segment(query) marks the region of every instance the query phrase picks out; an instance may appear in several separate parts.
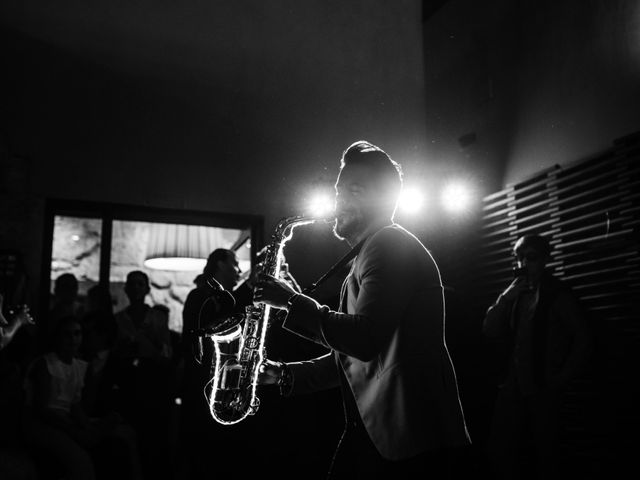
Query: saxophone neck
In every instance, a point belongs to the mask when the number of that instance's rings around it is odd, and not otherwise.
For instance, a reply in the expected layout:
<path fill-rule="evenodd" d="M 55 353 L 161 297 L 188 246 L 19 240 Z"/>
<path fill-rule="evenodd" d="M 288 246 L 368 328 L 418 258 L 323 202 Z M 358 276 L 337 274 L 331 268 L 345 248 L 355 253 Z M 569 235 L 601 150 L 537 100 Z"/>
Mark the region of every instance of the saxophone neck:
<path fill-rule="evenodd" d="M 286 232 L 290 229 L 292 229 L 297 226 L 305 224 L 310 224 L 316 222 L 318 219 L 314 217 L 302 215 L 292 216 L 282 218 L 278 223 L 275 230 L 276 237 L 279 234 L 284 237 Z"/>

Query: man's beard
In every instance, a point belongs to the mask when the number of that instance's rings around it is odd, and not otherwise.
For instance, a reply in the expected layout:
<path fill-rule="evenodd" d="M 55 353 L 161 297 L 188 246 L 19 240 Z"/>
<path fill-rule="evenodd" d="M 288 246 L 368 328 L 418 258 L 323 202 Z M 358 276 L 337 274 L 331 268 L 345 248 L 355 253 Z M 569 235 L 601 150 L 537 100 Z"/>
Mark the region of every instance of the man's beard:
<path fill-rule="evenodd" d="M 364 230 L 364 218 L 360 215 L 354 215 L 346 221 L 340 222 L 340 216 L 338 214 L 334 223 L 333 232 L 336 237 L 341 240 L 351 240 L 353 239 Z"/>

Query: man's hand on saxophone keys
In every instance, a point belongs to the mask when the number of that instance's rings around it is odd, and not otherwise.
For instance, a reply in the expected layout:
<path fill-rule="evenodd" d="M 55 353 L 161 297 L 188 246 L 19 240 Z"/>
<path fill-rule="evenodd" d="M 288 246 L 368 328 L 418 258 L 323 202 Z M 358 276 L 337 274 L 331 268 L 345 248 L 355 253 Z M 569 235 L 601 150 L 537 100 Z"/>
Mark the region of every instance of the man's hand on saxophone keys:
<path fill-rule="evenodd" d="M 257 279 L 253 294 L 253 299 L 254 303 L 263 303 L 279 309 L 287 309 L 291 298 L 299 293 L 285 281 L 266 274 L 260 274 Z"/>
<path fill-rule="evenodd" d="M 259 370 L 258 383 L 261 385 L 277 385 L 280 389 L 281 395 L 288 396 L 291 392 L 293 384 L 293 376 L 291 371 L 285 362 L 278 362 L 270 360 L 265 360 L 261 365 Z"/>
<path fill-rule="evenodd" d="M 258 383 L 262 385 L 274 385 L 278 384 L 278 382 L 282 375 L 282 363 L 269 360 L 266 360 L 261 364 L 259 372 Z"/>

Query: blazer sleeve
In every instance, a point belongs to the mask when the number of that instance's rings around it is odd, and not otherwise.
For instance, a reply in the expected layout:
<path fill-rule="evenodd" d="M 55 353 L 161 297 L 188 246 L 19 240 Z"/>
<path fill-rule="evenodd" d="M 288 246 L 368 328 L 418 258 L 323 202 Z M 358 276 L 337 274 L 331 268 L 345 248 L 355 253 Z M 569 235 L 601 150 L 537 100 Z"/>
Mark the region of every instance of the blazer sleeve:
<path fill-rule="evenodd" d="M 380 232 L 375 235 L 361 253 L 360 264 L 354 273 L 358 278 L 349 281 L 357 281 L 359 289 L 354 313 L 339 313 L 319 304 L 312 299 L 301 295 L 294 301 L 283 326 L 293 332 L 333 350 L 364 361 L 370 361 L 376 356 L 391 337 L 408 307 L 412 296 L 418 287 L 419 280 L 426 280 L 419 285 L 423 289 L 428 279 L 417 279 L 416 265 L 419 260 L 411 244 L 404 239 L 400 233 L 391 230 Z M 433 286 L 440 289 L 441 285 L 434 266 Z"/>
<path fill-rule="evenodd" d="M 293 376 L 293 385 L 290 394 L 294 395 L 301 394 L 310 393 L 339 386 L 339 376 L 335 357 L 333 353 L 328 353 L 325 355 L 314 359 L 297 362 L 291 362 L 287 363 Z"/>

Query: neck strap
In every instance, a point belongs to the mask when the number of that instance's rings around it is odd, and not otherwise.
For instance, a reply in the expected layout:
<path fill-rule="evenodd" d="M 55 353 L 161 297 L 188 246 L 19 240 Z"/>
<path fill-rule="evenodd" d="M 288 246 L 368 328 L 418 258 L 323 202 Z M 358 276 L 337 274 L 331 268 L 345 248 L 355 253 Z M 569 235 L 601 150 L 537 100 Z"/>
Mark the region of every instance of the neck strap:
<path fill-rule="evenodd" d="M 311 293 L 323 283 L 351 260 L 358 254 L 362 247 L 365 241 L 369 237 L 366 237 L 361 240 L 346 254 L 336 263 L 322 276 L 315 282 L 304 288 L 302 291 L 303 294 L 307 295 Z"/>

